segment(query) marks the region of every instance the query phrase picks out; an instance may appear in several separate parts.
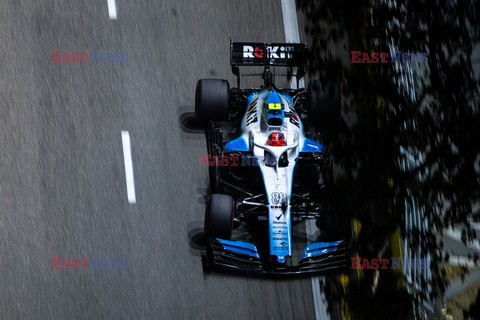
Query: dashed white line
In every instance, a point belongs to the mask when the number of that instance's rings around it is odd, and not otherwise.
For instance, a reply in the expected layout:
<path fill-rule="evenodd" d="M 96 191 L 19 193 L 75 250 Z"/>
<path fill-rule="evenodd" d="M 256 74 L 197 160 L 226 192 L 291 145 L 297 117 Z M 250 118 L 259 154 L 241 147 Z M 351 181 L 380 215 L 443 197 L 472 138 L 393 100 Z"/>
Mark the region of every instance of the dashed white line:
<path fill-rule="evenodd" d="M 123 152 L 125 168 L 126 183 L 127 191 L 127 196 L 128 202 L 132 204 L 136 203 L 135 185 L 134 182 L 133 165 L 131 151 L 130 135 L 128 131 L 121 131 L 122 140 Z"/>
<path fill-rule="evenodd" d="M 116 20 L 117 18 L 117 13 L 115 0 L 107 0 L 108 10 L 110 19 L 112 20 Z"/>
<path fill-rule="evenodd" d="M 297 14 L 295 0 L 281 0 L 283 20 L 284 25 L 285 41 L 288 43 L 296 43 L 300 42 Z M 323 293 L 320 288 L 320 281 L 324 282 L 324 278 L 312 277 L 311 280 L 312 286 L 313 300 L 315 311 L 315 319 L 318 320 L 330 319 L 329 315 L 327 311 L 325 298 Z M 307 221 L 306 225 L 307 233 L 313 233 L 313 222 Z M 292 78 L 290 82 L 291 88 L 296 88 L 296 79 Z M 304 87 L 304 78 L 299 83 L 299 87 Z"/>

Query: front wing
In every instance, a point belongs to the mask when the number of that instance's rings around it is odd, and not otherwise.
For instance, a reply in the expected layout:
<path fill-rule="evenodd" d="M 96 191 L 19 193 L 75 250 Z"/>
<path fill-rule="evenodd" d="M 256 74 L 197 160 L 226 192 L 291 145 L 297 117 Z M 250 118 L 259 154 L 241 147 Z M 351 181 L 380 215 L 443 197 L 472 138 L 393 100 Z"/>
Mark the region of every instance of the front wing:
<path fill-rule="evenodd" d="M 304 253 L 301 257 L 297 265 L 288 266 L 279 264 L 264 265 L 256 246 L 248 242 L 225 240 L 216 238 L 211 240 L 207 248 L 207 253 L 205 263 L 206 269 L 213 272 L 232 272 L 241 274 L 261 276 L 279 276 L 286 275 L 290 276 L 299 275 L 316 275 L 325 274 L 331 272 L 339 272 L 346 269 L 348 262 L 347 249 L 347 245 L 344 240 L 333 242 L 318 242 L 307 245 L 304 249 Z"/>

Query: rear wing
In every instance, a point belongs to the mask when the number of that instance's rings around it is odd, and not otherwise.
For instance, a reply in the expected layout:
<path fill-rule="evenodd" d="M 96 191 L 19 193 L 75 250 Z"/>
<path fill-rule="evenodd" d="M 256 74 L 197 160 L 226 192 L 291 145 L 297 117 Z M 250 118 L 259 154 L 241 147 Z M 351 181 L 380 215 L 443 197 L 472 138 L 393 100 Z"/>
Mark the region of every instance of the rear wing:
<path fill-rule="evenodd" d="M 287 67 L 289 77 L 296 76 L 297 81 L 305 75 L 306 60 L 307 52 L 307 47 L 305 43 L 277 43 L 249 42 L 230 42 L 230 62 L 233 74 L 237 76 L 239 87 L 239 66 L 263 66 L 267 67 L 274 66 Z M 296 74 L 293 74 L 293 68 L 296 68 Z"/>
<path fill-rule="evenodd" d="M 272 43 L 270 44 L 258 42 L 231 42 L 231 66 L 275 66 L 298 67 L 306 67 L 306 44 L 298 43 Z"/>

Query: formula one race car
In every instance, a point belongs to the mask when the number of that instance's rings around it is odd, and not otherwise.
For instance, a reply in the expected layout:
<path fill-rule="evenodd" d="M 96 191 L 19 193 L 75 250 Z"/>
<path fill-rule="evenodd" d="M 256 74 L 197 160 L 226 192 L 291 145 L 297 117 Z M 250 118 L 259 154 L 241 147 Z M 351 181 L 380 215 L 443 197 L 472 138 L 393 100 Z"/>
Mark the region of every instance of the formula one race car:
<path fill-rule="evenodd" d="M 293 228 L 305 219 L 315 219 L 320 225 L 328 213 L 325 207 L 325 172 L 331 171 L 332 161 L 322 144 L 317 141 L 322 123 L 340 115 L 340 93 L 337 86 L 322 86 L 319 80 L 310 81 L 307 89 L 278 89 L 274 83 L 276 74 L 270 68 L 285 67 L 288 75 L 296 78 L 298 88 L 299 80 L 304 76 L 306 44 L 284 43 L 256 43 L 232 42 L 231 47 L 231 68 L 237 79 L 237 88 L 231 88 L 226 80 L 216 79 L 200 79 L 196 88 L 195 111 L 196 122 L 206 127 L 208 154 L 202 156 L 202 165 L 209 166 L 210 189 L 212 194 L 208 198 L 205 217 L 205 235 L 208 240 L 205 262 L 206 270 L 232 270 L 254 274 L 300 274 L 321 273 L 346 267 L 347 239 L 328 240 L 307 244 L 298 254 L 294 254 Z M 259 74 L 263 79 L 264 85 L 255 89 L 240 89 L 240 66 L 261 66 L 264 70 Z M 232 238 L 232 230 L 241 226 L 250 231 L 252 238 L 247 241 Z"/>

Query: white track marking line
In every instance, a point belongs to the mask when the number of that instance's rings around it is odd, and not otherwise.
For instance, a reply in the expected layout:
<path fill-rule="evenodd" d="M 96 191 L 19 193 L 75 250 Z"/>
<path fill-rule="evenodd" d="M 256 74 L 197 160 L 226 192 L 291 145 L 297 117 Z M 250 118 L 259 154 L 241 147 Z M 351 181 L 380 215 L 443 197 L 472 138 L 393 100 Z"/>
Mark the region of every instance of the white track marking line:
<path fill-rule="evenodd" d="M 116 20 L 117 18 L 117 13 L 115 0 L 107 0 L 108 10 L 110 19 L 112 20 Z"/>
<path fill-rule="evenodd" d="M 300 42 L 298 23 L 296 7 L 295 0 L 281 0 L 283 20 L 284 25 L 285 41 L 288 43 L 296 43 Z M 296 79 L 292 78 L 290 82 L 291 88 L 296 88 Z M 299 85 L 300 87 L 304 87 L 304 79 L 301 79 Z"/>
<path fill-rule="evenodd" d="M 123 155 L 124 156 L 125 172 L 126 179 L 127 195 L 128 202 L 132 204 L 136 203 L 135 187 L 134 183 L 133 164 L 132 160 L 131 149 L 130 136 L 128 131 L 122 131 L 121 133 L 122 137 Z"/>
<path fill-rule="evenodd" d="M 285 39 L 286 42 L 296 43 L 300 42 L 297 14 L 295 0 L 281 0 L 284 27 Z M 315 320 L 325 320 L 330 319 L 327 309 L 324 292 L 321 292 L 320 285 L 320 281 L 324 282 L 324 277 L 311 277 L 313 299 L 315 310 Z M 312 221 L 306 221 L 306 228 L 307 234 L 314 234 L 314 227 Z M 291 88 L 296 88 L 296 79 L 292 78 L 290 82 Z M 300 79 L 299 87 L 304 87 L 304 79 Z"/>
<path fill-rule="evenodd" d="M 313 299 L 315 311 L 315 320 L 329 320 L 330 318 L 329 314 L 327 310 L 327 304 L 326 300 L 325 293 L 321 291 L 320 282 L 325 283 L 325 277 L 313 276 L 315 277 L 311 277 L 312 291 L 313 295 Z M 307 238 L 313 235 L 317 232 L 316 226 L 312 220 L 307 220 L 305 224 L 306 228 Z"/>
<path fill-rule="evenodd" d="M 464 246 L 473 250 L 480 252 L 480 244 L 476 238 L 472 241 L 465 244 L 463 244 L 462 239 L 462 231 L 456 228 L 449 227 L 445 232 L 445 235 L 458 242 L 459 242 Z"/>
<path fill-rule="evenodd" d="M 296 11 L 296 5 L 294 0 L 282 0 L 281 2 L 282 8 L 283 20 L 284 26 L 285 40 L 288 44 L 288 42 L 299 42 L 299 33 L 297 16 Z"/>

